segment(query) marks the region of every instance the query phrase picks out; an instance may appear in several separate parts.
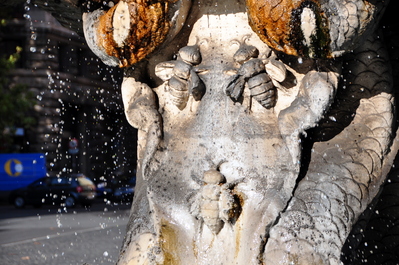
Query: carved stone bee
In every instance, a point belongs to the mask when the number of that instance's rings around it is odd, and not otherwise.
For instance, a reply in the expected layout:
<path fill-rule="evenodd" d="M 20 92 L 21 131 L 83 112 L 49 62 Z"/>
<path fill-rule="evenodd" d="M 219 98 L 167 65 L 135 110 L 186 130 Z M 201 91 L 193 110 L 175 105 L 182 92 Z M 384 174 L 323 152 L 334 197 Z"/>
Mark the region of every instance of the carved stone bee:
<path fill-rule="evenodd" d="M 243 44 L 237 51 L 233 57 L 235 62 L 241 64 L 236 75 L 233 76 L 226 90 L 226 94 L 236 101 L 240 98 L 247 82 L 252 97 L 264 107 L 269 109 L 275 106 L 277 99 L 277 90 L 272 81 L 272 79 L 278 82 L 284 81 L 286 74 L 286 68 L 282 62 L 272 59 L 268 59 L 262 60 L 258 58 L 259 52 L 256 47 Z"/>
<path fill-rule="evenodd" d="M 229 183 L 226 183 L 225 177 L 218 171 L 212 169 L 205 172 L 203 178 L 204 185 L 202 186 L 194 198 L 191 208 L 191 213 L 199 219 L 203 221 L 206 226 L 211 230 L 213 234 L 218 234 L 225 224 L 226 223 L 238 218 L 240 212 L 240 208 L 239 204 L 234 196 Z"/>
<path fill-rule="evenodd" d="M 186 46 L 180 49 L 179 51 L 177 60 L 164 62 L 158 64 L 155 69 L 155 73 L 158 77 L 167 82 L 167 87 L 172 103 L 182 110 L 185 108 L 190 95 L 197 101 L 200 100 L 205 93 L 205 86 L 193 67 L 201 63 L 201 54 L 198 46 L 194 45 L 195 46 Z"/>

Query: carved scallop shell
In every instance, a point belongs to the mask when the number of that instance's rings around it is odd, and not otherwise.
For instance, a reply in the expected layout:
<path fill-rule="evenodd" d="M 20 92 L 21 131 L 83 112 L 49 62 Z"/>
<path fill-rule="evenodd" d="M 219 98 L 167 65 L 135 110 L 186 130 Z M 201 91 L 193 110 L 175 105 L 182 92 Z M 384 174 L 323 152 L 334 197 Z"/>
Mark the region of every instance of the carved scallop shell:
<path fill-rule="evenodd" d="M 156 1 L 144 0 L 126 0 L 120 1 L 106 11 L 98 9 L 93 12 L 88 13 L 84 13 L 83 18 L 84 30 L 85 36 L 93 52 L 102 59 L 104 63 L 114 66 L 127 67 L 132 65 L 144 59 L 165 41 L 168 37 L 172 38 L 181 28 L 184 23 L 191 2 L 187 0 L 169 1 L 154 0 Z"/>
<path fill-rule="evenodd" d="M 322 12 L 320 12 L 319 1 L 314 1 L 270 0 L 247 0 L 248 15 L 250 24 L 252 28 L 264 42 L 272 48 L 286 53 L 291 55 L 300 56 L 308 56 L 313 57 L 319 54 L 312 55 L 310 51 L 311 45 L 303 41 L 309 36 L 301 31 L 301 19 L 300 15 L 305 7 L 309 6 L 317 18 L 310 23 L 309 28 L 309 32 L 310 36 L 318 36 L 323 33 L 324 39 L 317 39 L 317 43 L 311 44 L 320 46 L 318 52 L 322 57 L 330 57 L 328 34 L 324 34 L 326 26 L 322 17 Z M 316 24 L 310 24 L 314 22 Z"/>
<path fill-rule="evenodd" d="M 97 44 L 103 47 L 108 55 L 118 58 L 120 62 L 120 67 L 125 67 L 133 64 L 143 59 L 165 40 L 167 34 L 170 27 L 169 20 L 167 16 L 169 5 L 168 1 L 161 1 L 153 3 L 141 1 L 131 1 L 127 2 L 121 1 L 100 17 L 98 33 L 102 37 Z"/>
<path fill-rule="evenodd" d="M 318 0 L 246 0 L 249 22 L 253 30 L 267 45 L 276 50 L 284 52 L 290 55 L 314 58 L 330 58 L 342 55 L 345 52 L 352 50 L 363 41 L 378 20 L 378 18 L 382 13 L 386 1 L 368 1 L 358 0 L 346 1 L 330 0 L 326 1 Z"/>

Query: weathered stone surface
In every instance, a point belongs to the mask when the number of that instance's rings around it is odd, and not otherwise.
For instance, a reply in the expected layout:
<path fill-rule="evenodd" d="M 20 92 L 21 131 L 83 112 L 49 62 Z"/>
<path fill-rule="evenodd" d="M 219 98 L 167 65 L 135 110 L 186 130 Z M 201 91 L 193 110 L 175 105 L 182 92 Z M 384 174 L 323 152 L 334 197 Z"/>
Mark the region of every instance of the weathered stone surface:
<path fill-rule="evenodd" d="M 382 49 L 381 43 L 371 34 L 374 21 L 368 19 L 381 11 L 380 3 L 367 9 L 351 6 L 363 4 L 355 1 L 335 6 L 335 1 L 302 3 L 297 2 L 247 1 L 249 21 L 244 3 L 240 1 L 206 1 L 194 7 L 196 16 L 187 21 L 190 31 L 185 51 L 193 48 L 202 58 L 194 63 L 183 54 L 174 61 L 170 59 L 173 53 L 162 55 L 165 60 L 156 66 L 155 73 L 164 81 L 152 89 L 141 82 L 139 74 L 129 70 L 122 88 L 126 113 L 132 124 L 141 130 L 139 142 L 139 182 L 123 250 L 118 264 L 323 264 L 338 264 L 342 247 L 353 223 L 376 194 L 385 176 L 384 171 L 392 162 L 389 158 L 393 124 L 392 99 L 389 69 L 382 65 L 378 70 L 373 67 L 386 59 L 381 52 L 376 56 L 369 54 L 369 64 L 355 63 L 351 65 L 342 64 L 346 58 L 322 61 L 281 55 L 271 48 L 283 51 L 291 55 L 330 58 L 349 52 L 348 42 L 359 47 L 352 55 L 360 60 L 365 52 Z M 371 92 L 367 98 L 361 94 L 352 93 L 356 105 L 352 123 L 325 143 L 314 143 L 310 164 L 303 158 L 301 141 L 309 129 L 323 125 L 321 119 L 327 114 L 336 95 L 341 93 L 340 80 L 346 74 L 347 90 L 354 87 Z M 348 16 L 339 19 L 358 29 L 341 34 L 327 27 L 339 22 L 329 10 L 348 7 Z M 195 73 L 204 86 L 204 95 L 195 99 L 190 91 L 189 80 Z M 296 29 L 301 39 L 292 38 L 291 26 L 306 21 L 305 26 Z M 361 78 L 362 73 L 380 72 Z M 356 22 L 350 21 L 350 16 L 356 16 Z M 270 11 L 259 12 L 260 6 Z M 338 122 L 341 116 L 331 118 Z M 221 254 L 220 249 L 231 250 Z M 355 41 L 368 39 L 361 44 Z M 363 12 L 370 12 L 366 19 Z M 336 111 L 345 106 L 336 106 Z M 306 176 L 301 180 L 301 172 Z"/>
<path fill-rule="evenodd" d="M 139 155 L 138 182 L 127 233 L 118 264 L 339 264 L 342 247 L 353 225 L 378 192 L 397 152 L 398 142 L 393 140 L 395 130 L 391 73 L 383 44 L 374 31 L 386 1 L 242 1 L 213 1 L 194 2 L 185 23 L 171 35 L 143 62 L 126 71 L 122 91 L 126 114 L 130 123 L 139 129 L 138 151 Z M 101 34 L 88 34 L 93 45 L 102 40 Z M 93 16 L 92 24 L 98 23 L 95 11 L 84 17 Z M 110 56 L 99 55 L 106 63 Z M 198 87 L 200 96 L 192 92 Z"/>

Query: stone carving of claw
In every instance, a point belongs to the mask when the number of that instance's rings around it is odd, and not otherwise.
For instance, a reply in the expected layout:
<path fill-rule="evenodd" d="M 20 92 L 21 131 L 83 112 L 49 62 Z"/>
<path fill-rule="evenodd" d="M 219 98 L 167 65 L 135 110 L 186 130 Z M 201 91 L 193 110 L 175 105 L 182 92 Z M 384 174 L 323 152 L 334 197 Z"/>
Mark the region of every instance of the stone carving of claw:
<path fill-rule="evenodd" d="M 181 110 L 185 108 L 190 95 L 197 101 L 200 101 L 205 92 L 205 86 L 193 67 L 201 63 L 201 54 L 198 46 L 194 45 L 195 46 L 186 46 L 180 49 L 177 60 L 159 63 L 155 68 L 155 74 L 161 79 L 167 83 L 167 89 L 169 93 L 171 102 Z"/>

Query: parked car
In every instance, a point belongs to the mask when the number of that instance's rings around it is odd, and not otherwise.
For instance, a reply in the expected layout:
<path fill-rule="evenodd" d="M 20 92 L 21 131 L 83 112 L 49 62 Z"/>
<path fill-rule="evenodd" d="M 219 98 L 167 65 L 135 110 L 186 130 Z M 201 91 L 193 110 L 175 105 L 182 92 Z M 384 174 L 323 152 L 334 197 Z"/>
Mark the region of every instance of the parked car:
<path fill-rule="evenodd" d="M 105 198 L 110 201 L 115 203 L 122 202 L 131 202 L 133 199 L 135 187 L 135 182 L 136 178 L 133 177 L 126 181 L 117 179 L 113 179 L 109 181 L 101 182 L 97 184 L 97 196 Z"/>
<path fill-rule="evenodd" d="M 44 177 L 37 180 L 25 187 L 12 191 L 9 197 L 9 202 L 17 208 L 21 208 L 27 205 L 32 205 L 39 208 L 42 204 L 52 204 L 50 205 L 60 204 L 66 207 L 73 207 L 79 203 L 84 206 L 90 206 L 96 197 L 96 188 L 93 182 L 83 174 L 75 174 L 73 175 L 58 177 Z"/>

